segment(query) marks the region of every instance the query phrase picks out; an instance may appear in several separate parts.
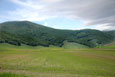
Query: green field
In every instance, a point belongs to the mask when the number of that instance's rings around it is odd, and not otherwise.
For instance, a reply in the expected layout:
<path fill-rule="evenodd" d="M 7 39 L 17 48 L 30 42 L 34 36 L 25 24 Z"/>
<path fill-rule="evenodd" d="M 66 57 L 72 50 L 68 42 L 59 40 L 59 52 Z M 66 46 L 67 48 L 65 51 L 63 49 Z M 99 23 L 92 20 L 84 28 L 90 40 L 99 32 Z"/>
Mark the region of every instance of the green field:
<path fill-rule="evenodd" d="M 59 47 L 49 46 L 51 47 L 39 47 L 41 46 L 36 47 L 32 47 L 24 45 L 20 46 L 16 46 L 7 44 L 0 44 L 0 77 L 7 77 L 8 74 L 8 77 L 115 77 L 115 48 L 94 48 L 90 49 L 88 48 L 82 49 L 70 48 L 66 48 L 66 46 L 61 48 Z M 76 45 L 75 43 L 74 45 Z M 69 46 L 68 44 L 67 46 Z"/>

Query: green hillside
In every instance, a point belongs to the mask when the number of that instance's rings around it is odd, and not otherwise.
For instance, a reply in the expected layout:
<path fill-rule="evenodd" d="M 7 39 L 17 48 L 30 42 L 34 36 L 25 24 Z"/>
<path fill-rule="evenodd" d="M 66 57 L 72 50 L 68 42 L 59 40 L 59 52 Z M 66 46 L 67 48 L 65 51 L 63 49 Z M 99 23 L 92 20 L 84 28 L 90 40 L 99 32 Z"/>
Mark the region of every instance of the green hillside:
<path fill-rule="evenodd" d="M 115 40 L 115 30 L 110 30 L 112 31 L 102 31 L 105 33 L 111 36 L 112 37 L 113 37 L 114 42 Z"/>
<path fill-rule="evenodd" d="M 73 42 L 69 42 L 65 41 L 64 42 L 63 48 L 68 49 L 80 49 L 87 48 L 89 47 L 78 43 Z"/>
<path fill-rule="evenodd" d="M 84 45 L 90 47 L 95 47 L 99 45 L 103 45 L 107 43 L 109 43 L 113 41 L 115 37 L 113 36 L 114 34 L 109 33 L 111 32 L 104 32 L 96 30 L 87 29 L 81 30 L 62 30 L 50 28 L 45 26 L 34 23 L 27 21 L 13 21 L 11 22 L 5 22 L 0 24 L 0 43 L 7 43 L 16 45 L 21 46 L 19 45 L 24 44 L 32 46 L 39 46 L 37 45 L 43 46 L 47 46 L 47 47 L 51 45 L 62 47 L 64 45 L 64 41 L 67 40 L 69 42 L 73 42 L 75 43 Z"/>
<path fill-rule="evenodd" d="M 109 43 L 102 46 L 96 46 L 99 48 L 115 48 L 115 42 L 111 42 L 113 43 Z"/>

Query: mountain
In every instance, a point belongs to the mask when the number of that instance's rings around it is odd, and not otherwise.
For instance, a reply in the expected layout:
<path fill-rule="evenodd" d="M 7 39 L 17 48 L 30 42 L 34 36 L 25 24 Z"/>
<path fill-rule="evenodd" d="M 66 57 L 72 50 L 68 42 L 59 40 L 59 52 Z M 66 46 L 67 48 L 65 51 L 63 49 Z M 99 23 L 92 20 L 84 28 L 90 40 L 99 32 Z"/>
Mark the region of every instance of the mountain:
<path fill-rule="evenodd" d="M 64 42 L 65 41 L 72 42 L 88 46 L 89 47 L 94 47 L 99 45 L 103 45 L 111 42 L 114 41 L 115 37 L 115 35 L 112 33 L 115 33 L 115 31 L 102 31 L 89 29 L 79 30 L 63 30 L 50 28 L 39 24 L 33 23 L 29 21 L 13 21 L 9 22 L 5 22 L 0 24 L 0 43 L 7 43 L 16 45 L 21 46 L 19 45 L 24 44 L 32 46 L 39 46 L 37 45 L 48 46 L 50 45 L 61 46 L 59 47 L 63 46 Z"/>

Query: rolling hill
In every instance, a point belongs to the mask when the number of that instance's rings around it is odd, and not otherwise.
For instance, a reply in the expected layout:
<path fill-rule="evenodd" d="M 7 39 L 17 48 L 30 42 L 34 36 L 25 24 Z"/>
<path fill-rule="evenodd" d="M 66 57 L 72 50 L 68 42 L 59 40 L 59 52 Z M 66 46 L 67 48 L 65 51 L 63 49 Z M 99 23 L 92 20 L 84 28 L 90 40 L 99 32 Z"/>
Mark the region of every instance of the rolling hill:
<path fill-rule="evenodd" d="M 89 47 L 95 47 L 97 46 L 106 44 L 111 42 L 115 40 L 115 31 L 102 31 L 89 29 L 79 30 L 63 30 L 50 28 L 45 26 L 28 21 L 13 21 L 9 22 L 5 22 L 0 24 L 0 43 L 7 43 L 20 46 L 22 44 L 24 44 L 32 46 L 39 46 L 37 45 L 43 46 L 47 46 L 47 47 L 51 45 L 60 46 L 61 48 L 64 44 L 64 40 L 65 41 L 71 42 L 83 45 Z"/>

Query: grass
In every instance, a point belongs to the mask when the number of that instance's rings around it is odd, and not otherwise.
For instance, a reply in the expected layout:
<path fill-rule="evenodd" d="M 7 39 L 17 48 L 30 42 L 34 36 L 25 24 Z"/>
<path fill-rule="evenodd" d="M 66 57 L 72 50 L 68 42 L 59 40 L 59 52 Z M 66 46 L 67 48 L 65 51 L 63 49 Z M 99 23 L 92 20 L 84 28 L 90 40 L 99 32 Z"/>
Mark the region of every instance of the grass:
<path fill-rule="evenodd" d="M 82 45 L 77 43 L 64 41 L 64 45 L 63 48 L 70 49 L 79 49 L 88 48 L 88 46 Z"/>
<path fill-rule="evenodd" d="M 110 49 L 114 48 L 115 50 L 115 46 L 102 46 L 99 48 L 112 48 Z"/>
<path fill-rule="evenodd" d="M 27 77 L 24 75 L 15 74 L 11 73 L 0 73 L 0 77 Z"/>
<path fill-rule="evenodd" d="M 47 47 L 39 47 L 41 46 L 36 47 L 32 47 L 24 45 L 20 46 L 20 47 L 7 44 L 0 44 L 0 72 L 9 72 L 20 75 L 23 74 L 29 77 L 115 77 L 115 49 L 113 48 L 98 48 L 90 49 L 88 48 L 84 49 L 66 48 L 62 48 L 51 46 L 49 48 Z"/>

